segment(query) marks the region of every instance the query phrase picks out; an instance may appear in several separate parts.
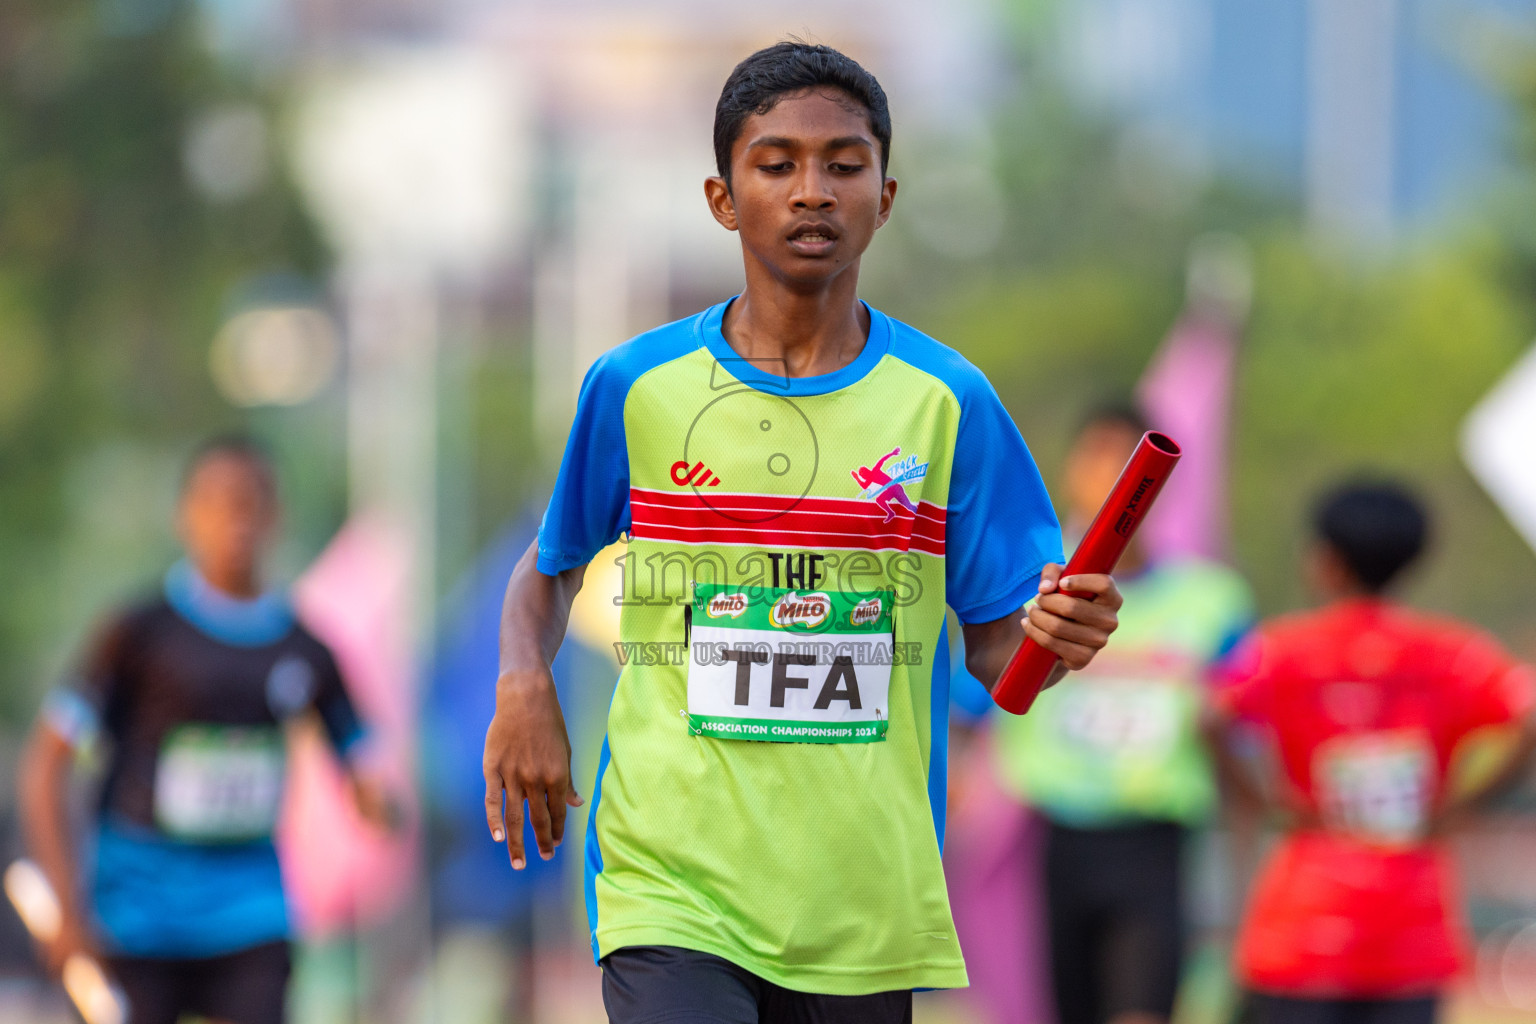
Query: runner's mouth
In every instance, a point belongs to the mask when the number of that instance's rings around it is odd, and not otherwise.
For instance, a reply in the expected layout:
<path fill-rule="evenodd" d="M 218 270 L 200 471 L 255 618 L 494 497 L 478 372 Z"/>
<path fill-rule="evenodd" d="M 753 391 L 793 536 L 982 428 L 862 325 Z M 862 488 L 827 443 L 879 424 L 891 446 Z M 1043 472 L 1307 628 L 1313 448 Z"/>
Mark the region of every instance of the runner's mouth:
<path fill-rule="evenodd" d="M 806 255 L 818 255 L 831 249 L 837 241 L 837 233 L 824 224 L 813 224 L 799 227 L 788 236 L 788 241 L 792 248 Z"/>

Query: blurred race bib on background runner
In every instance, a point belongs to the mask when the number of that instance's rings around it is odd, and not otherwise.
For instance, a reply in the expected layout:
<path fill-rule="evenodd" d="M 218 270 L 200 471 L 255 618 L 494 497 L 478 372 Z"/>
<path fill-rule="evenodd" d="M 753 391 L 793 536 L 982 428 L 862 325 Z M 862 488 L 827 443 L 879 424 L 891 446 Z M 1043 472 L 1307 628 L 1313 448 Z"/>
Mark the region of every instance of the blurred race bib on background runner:
<path fill-rule="evenodd" d="M 1062 692 L 1059 719 L 1064 735 L 1078 745 L 1098 754 L 1126 753 L 1145 756 L 1160 755 L 1172 749 L 1181 738 L 1190 700 L 1175 682 L 1157 679 L 1126 679 L 1098 677 L 1085 674 Z"/>
<path fill-rule="evenodd" d="M 889 691 L 893 654 L 892 594 L 888 591 L 864 592 L 812 591 L 696 584 L 691 609 L 687 721 L 690 734 L 715 738 L 776 742 L 859 743 L 883 741 L 889 724 Z"/>
<path fill-rule="evenodd" d="M 157 764 L 155 784 L 155 814 L 158 825 L 174 838 L 207 842 L 234 842 L 268 837 L 273 832 L 281 805 L 284 784 L 285 750 L 283 733 L 274 727 L 239 727 L 197 724 L 175 728 L 163 740 Z"/>
<path fill-rule="evenodd" d="M 1313 770 L 1320 808 L 1325 822 L 1334 829 L 1369 840 L 1394 845 L 1419 841 L 1427 824 L 1435 769 L 1434 750 L 1427 736 L 1415 730 L 1398 732 L 1341 736 L 1327 742 L 1316 750 Z"/>

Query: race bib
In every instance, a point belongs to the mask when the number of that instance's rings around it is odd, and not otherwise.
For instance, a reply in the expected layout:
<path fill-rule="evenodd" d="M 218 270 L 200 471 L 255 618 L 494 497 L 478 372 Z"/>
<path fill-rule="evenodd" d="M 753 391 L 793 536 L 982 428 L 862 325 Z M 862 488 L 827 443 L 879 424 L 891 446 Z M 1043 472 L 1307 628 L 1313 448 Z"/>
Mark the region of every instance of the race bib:
<path fill-rule="evenodd" d="M 271 727 L 235 727 L 198 724 L 181 726 L 171 731 L 162 744 L 156 768 L 155 813 L 158 826 L 176 838 L 206 842 L 250 840 L 269 836 L 275 827 L 283 794 L 285 751 L 282 733 Z"/>
<path fill-rule="evenodd" d="M 889 690 L 893 653 L 892 592 L 799 591 L 697 584 L 691 609 L 690 657 L 686 716 L 690 734 L 720 739 L 810 743 L 864 743 L 884 740 L 889 723 Z"/>
<path fill-rule="evenodd" d="M 1059 717 L 1062 733 L 1070 741 L 1097 754 L 1157 755 L 1171 750 L 1180 739 L 1187 703 L 1176 686 L 1153 680 L 1122 680 L 1103 677 L 1086 676 L 1067 683 L 1061 695 Z"/>
<path fill-rule="evenodd" d="M 1393 845 L 1415 842 L 1423 835 L 1433 793 L 1434 753 L 1427 737 L 1415 731 L 1339 737 L 1318 748 L 1314 763 L 1314 778 L 1323 819 L 1331 828 L 1364 838 Z"/>

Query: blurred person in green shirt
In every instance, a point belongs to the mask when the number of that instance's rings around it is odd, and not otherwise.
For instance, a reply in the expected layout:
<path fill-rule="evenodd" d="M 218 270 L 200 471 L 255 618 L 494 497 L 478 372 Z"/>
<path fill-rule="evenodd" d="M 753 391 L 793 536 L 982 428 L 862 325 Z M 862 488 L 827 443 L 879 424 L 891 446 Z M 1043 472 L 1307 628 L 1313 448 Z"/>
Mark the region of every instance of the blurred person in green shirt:
<path fill-rule="evenodd" d="M 997 732 L 999 774 L 1006 788 L 1037 809 L 1047 822 L 1045 884 L 1052 979 L 1060 1024 L 1155 1024 L 1170 1018 L 1178 985 L 1186 930 L 1182 881 L 1187 835 L 1212 815 L 1218 788 L 1198 729 L 1208 667 L 1246 632 L 1254 617 L 1250 595 L 1241 577 L 1222 565 L 1195 559 L 1155 560 L 1133 541 L 1115 574 L 1126 597 L 1115 644 L 1066 684 L 1046 690 L 1024 717 L 1000 716 Z M 1068 529 L 1084 530 L 1148 426 L 1130 406 L 1103 409 L 1088 419 L 1068 455 L 1065 485 Z"/>

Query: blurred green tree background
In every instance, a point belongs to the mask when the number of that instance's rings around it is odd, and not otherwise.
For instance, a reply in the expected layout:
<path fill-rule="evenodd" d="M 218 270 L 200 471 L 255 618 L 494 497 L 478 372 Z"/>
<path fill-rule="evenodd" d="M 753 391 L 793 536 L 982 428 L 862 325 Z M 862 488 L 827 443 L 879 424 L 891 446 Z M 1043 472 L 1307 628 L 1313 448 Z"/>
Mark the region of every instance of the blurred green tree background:
<path fill-rule="evenodd" d="M 209 196 L 188 174 L 188 132 L 198 119 L 218 109 L 271 110 L 277 97 L 256 70 L 214 60 L 189 7 L 172 0 L 155 4 L 103 4 L 90 0 L 17 0 L 0 11 L 0 477 L 0 561 L 7 579 L 0 595 L 0 717 L 13 721 L 31 714 L 47 675 L 57 671 L 87 623 L 133 587 L 148 585 L 171 553 L 169 522 L 179 463 L 195 439 L 212 431 L 250 425 L 216 394 L 208 370 L 210 340 L 233 308 L 272 283 L 313 289 L 326 257 L 271 153 L 257 154 L 262 178 L 240 196 Z M 293 512 L 300 534 L 332 529 L 341 496 L 322 455 L 300 459 L 309 495 Z M 339 423 L 322 402 L 284 422 L 280 437 L 333 435 Z"/>

